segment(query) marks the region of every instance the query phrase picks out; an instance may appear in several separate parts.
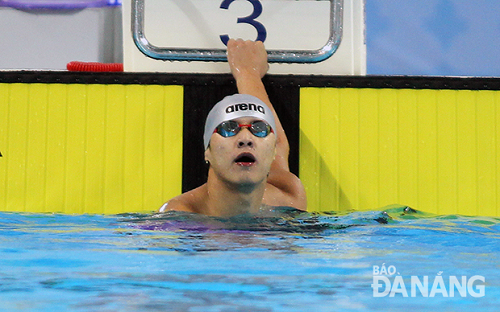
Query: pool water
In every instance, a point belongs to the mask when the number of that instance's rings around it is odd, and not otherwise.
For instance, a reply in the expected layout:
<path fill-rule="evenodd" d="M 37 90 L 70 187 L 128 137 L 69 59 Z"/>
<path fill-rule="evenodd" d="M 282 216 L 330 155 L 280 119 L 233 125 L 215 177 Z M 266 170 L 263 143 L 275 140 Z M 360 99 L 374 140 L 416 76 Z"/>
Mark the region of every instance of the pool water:
<path fill-rule="evenodd" d="M 342 214 L 328 213 L 304 213 L 282 208 L 256 216 L 241 216 L 225 219 L 182 213 L 105 215 L 85 215 L 0 213 L 0 311 L 341 311 L 399 311 L 410 308 L 414 311 L 473 311 L 497 311 L 500 303 L 500 218 L 428 215 L 405 207 L 392 206 L 382 211 L 354 212 Z M 427 287 L 418 288 L 416 280 L 423 284 L 427 277 Z M 452 278 L 461 284 L 452 284 Z"/>

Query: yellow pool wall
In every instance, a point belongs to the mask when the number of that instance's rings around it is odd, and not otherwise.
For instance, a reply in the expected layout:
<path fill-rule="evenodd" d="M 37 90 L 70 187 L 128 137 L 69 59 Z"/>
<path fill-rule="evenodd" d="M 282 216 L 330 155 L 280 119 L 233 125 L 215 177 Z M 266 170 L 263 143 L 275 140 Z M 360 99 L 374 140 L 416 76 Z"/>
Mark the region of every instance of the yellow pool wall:
<path fill-rule="evenodd" d="M 300 113 L 300 176 L 307 189 L 309 206 L 341 211 L 358 210 L 369 210 L 394 204 L 407 205 L 418 210 L 439 214 L 449 214 L 499 216 L 500 172 L 500 91 L 445 90 L 301 88 Z"/>
<path fill-rule="evenodd" d="M 4 155 L 0 159 L 0 210 L 11 211 L 116 214 L 114 213 L 151 211 L 158 208 L 163 201 L 180 193 L 182 173 L 182 154 L 183 90 L 182 86 L 73 84 L 0 84 L 0 151 Z"/>
<path fill-rule="evenodd" d="M 307 189 L 309 211 L 329 211 L 376 210 L 388 205 L 407 205 L 418 210 L 439 214 L 453 214 L 487 216 L 499 216 L 500 172 L 500 91 L 453 90 L 304 87 L 300 89 L 300 146 L 299 175 Z M 183 104 L 183 87 L 175 85 L 152 85 L 25 83 L 1 83 L 0 89 L 0 210 L 9 211 L 115 214 L 129 212 L 147 212 L 156 210 L 168 199 L 181 193 L 182 180 Z"/>

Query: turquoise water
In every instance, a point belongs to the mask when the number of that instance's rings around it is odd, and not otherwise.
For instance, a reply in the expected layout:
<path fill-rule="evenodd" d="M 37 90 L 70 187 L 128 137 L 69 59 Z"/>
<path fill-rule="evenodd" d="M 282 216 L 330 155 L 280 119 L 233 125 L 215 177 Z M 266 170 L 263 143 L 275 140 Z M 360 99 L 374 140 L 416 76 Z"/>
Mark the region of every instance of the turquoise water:
<path fill-rule="evenodd" d="M 0 311 L 400 311 L 410 307 L 412 311 L 442 310 L 447 311 L 497 311 L 500 304 L 500 218 L 494 218 L 428 215 L 400 207 L 390 207 L 384 211 L 356 212 L 341 215 L 300 213 L 284 209 L 260 216 L 241 216 L 229 219 L 220 219 L 182 213 L 117 215 L 113 216 L 91 215 L 0 213 Z M 427 293 L 414 285 L 415 295 L 411 293 L 412 276 L 422 282 L 428 277 Z M 450 288 L 450 277 L 455 277 L 461 284 Z M 374 291 L 375 278 L 381 286 Z M 386 285 L 390 291 L 384 295 Z"/>

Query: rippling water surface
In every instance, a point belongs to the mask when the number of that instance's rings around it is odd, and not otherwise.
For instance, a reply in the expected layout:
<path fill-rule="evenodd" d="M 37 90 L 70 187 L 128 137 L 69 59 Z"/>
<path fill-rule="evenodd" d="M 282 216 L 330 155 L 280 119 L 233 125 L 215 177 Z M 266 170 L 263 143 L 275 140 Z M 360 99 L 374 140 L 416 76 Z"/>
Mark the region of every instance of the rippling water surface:
<path fill-rule="evenodd" d="M 312 214 L 282 208 L 257 216 L 241 216 L 225 219 L 183 213 L 104 215 L 81 215 L 0 213 L 0 311 L 400 311 L 409 307 L 414 311 L 442 310 L 451 311 L 497 311 L 500 304 L 500 218 L 429 215 L 403 207 L 388 207 L 382 211 Z M 427 278 L 427 293 L 418 287 L 412 295 L 412 277 L 422 282 Z M 450 278 L 455 278 L 462 284 L 450 288 Z"/>

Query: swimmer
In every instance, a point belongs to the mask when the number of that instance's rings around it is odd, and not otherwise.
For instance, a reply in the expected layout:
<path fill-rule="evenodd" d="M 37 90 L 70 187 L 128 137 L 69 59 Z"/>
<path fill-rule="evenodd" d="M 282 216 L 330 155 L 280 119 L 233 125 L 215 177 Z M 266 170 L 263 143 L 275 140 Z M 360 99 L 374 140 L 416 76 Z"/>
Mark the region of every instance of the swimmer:
<path fill-rule="evenodd" d="M 238 94 L 228 96 L 215 105 L 206 118 L 204 138 L 205 160 L 209 166 L 207 182 L 198 188 L 182 194 L 170 200 L 160 208 L 160 213 L 172 210 L 192 212 L 206 215 L 227 217 L 243 214 L 254 214 L 270 209 L 275 206 L 286 206 L 305 211 L 307 204 L 305 189 L 299 178 L 290 172 L 288 163 L 289 145 L 285 132 L 268 97 L 262 79 L 268 70 L 267 53 L 262 42 L 245 41 L 231 39 L 227 46 L 228 63 L 237 86 Z"/>

